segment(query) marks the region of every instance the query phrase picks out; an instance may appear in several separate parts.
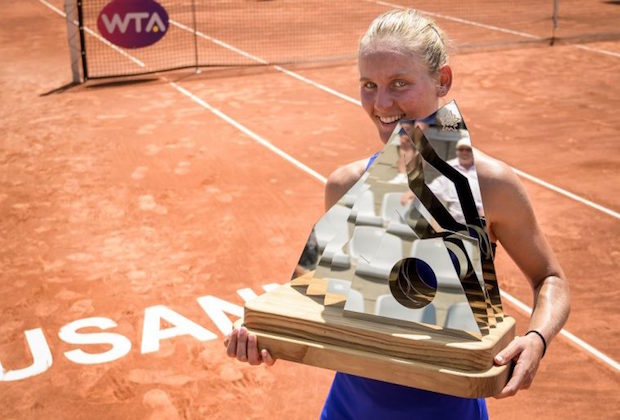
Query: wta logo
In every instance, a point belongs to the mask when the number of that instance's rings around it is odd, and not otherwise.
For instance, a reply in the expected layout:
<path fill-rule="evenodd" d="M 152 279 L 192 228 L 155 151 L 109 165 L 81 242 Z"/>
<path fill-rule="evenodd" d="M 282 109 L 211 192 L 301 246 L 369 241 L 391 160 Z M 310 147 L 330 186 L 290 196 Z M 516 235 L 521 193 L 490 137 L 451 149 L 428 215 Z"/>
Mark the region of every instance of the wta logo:
<path fill-rule="evenodd" d="M 113 0 L 102 9 L 97 20 L 97 26 L 100 33 L 105 39 L 118 46 L 125 48 L 142 48 L 153 44 L 160 40 L 167 33 L 169 20 L 166 10 L 158 3 L 152 0 Z"/>

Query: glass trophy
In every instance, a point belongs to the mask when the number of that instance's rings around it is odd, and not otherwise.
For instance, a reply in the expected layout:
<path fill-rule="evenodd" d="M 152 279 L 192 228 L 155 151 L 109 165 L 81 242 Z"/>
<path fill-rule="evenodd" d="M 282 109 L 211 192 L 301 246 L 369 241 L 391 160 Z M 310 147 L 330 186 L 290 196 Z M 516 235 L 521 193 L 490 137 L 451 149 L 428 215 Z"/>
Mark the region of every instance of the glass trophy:
<path fill-rule="evenodd" d="M 437 392 L 467 397 L 486 397 L 498 393 L 507 381 L 510 368 L 493 366 L 493 357 L 514 338 L 514 319 L 504 316 L 493 262 L 494 245 L 489 238 L 469 133 L 455 102 L 451 102 L 423 120 L 401 120 L 381 152 L 373 157 L 362 177 L 315 223 L 290 283 L 246 303 L 243 324 L 258 337 L 259 347 L 268 349 L 276 357 Z"/>

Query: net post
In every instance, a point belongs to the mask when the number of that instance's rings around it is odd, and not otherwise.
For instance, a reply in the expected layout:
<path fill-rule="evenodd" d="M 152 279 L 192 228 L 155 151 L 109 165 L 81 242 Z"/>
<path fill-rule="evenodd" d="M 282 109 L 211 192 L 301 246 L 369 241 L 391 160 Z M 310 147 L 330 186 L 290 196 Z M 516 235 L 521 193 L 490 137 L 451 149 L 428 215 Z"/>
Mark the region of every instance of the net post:
<path fill-rule="evenodd" d="M 197 73 L 199 72 L 198 51 L 197 29 L 196 10 L 196 4 L 195 0 L 192 0 L 191 4 L 192 4 L 193 31 L 194 39 L 195 61 L 195 72 Z"/>
<path fill-rule="evenodd" d="M 67 35 L 71 66 L 72 76 L 72 83 L 77 84 L 81 82 L 80 67 L 80 52 L 81 50 L 78 29 L 77 11 L 76 7 L 75 0 L 64 0 L 64 6 L 66 17 L 67 31 Z"/>
<path fill-rule="evenodd" d="M 79 29 L 80 47 L 81 58 L 83 75 L 83 79 L 84 81 L 88 80 L 88 73 L 86 53 L 85 43 L 84 28 L 83 17 L 82 4 L 82 0 L 77 0 L 77 8 Z"/>
<path fill-rule="evenodd" d="M 553 46 L 555 42 L 556 36 L 556 31 L 558 27 L 559 11 L 559 0 L 553 0 L 553 5 L 552 26 L 552 36 L 550 41 L 550 45 Z"/>

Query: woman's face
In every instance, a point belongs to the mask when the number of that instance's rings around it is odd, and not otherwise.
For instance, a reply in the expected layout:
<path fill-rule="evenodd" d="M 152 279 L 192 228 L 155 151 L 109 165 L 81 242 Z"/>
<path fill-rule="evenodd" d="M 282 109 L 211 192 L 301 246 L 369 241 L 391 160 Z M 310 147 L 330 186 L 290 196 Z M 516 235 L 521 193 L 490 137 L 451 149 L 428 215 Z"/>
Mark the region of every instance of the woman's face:
<path fill-rule="evenodd" d="M 386 143 L 400 118 L 418 119 L 426 117 L 436 111 L 439 103 L 438 86 L 438 80 L 430 74 L 426 64 L 415 56 L 391 45 L 390 43 L 378 41 L 366 48 L 359 57 L 360 87 L 362 105 L 377 127 L 382 141 Z"/>

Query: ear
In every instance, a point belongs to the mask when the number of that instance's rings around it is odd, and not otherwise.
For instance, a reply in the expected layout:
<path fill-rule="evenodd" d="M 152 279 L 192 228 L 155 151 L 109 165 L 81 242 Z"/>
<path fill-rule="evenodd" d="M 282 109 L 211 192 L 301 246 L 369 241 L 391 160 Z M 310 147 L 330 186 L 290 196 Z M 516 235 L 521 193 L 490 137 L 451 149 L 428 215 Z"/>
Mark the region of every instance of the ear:
<path fill-rule="evenodd" d="M 452 73 L 451 69 L 449 65 L 445 65 L 439 70 L 439 74 L 437 92 L 438 97 L 442 97 L 446 95 L 449 91 L 451 87 L 452 81 Z"/>

